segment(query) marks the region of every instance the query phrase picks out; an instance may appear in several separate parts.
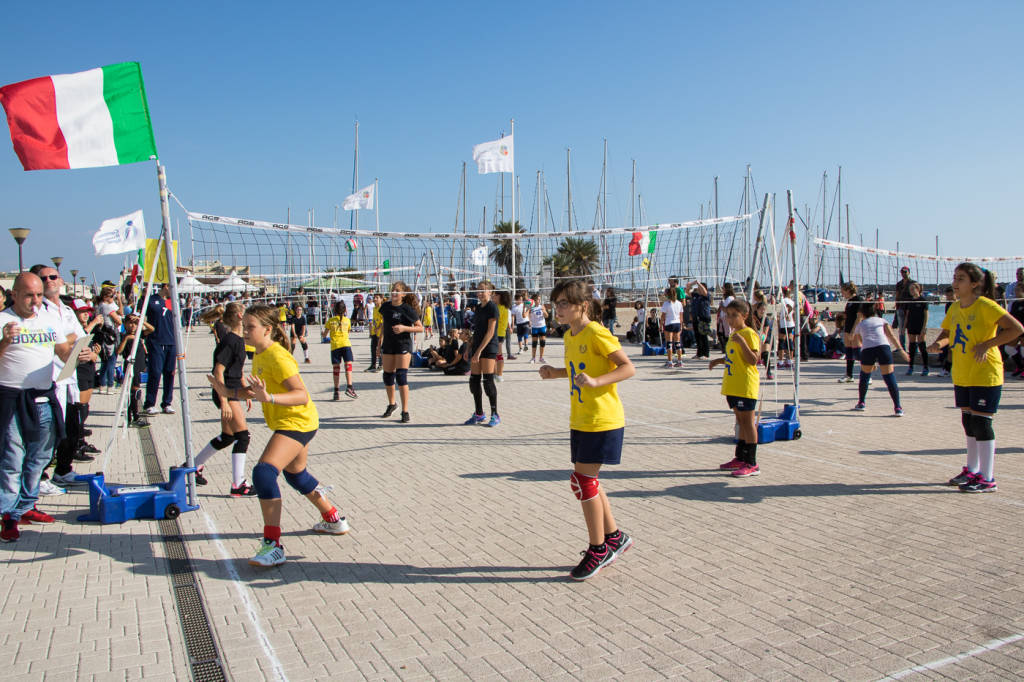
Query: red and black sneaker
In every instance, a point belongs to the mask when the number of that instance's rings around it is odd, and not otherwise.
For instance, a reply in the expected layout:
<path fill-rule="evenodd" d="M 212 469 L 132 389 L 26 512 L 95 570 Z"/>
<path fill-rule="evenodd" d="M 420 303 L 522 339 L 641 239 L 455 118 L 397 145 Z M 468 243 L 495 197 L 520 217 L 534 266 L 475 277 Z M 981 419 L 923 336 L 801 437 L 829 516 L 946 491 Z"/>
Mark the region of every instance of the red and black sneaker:
<path fill-rule="evenodd" d="M 19 540 L 20 534 L 18 527 L 18 521 L 11 519 L 10 515 L 5 513 L 0 522 L 0 526 L 2 526 L 2 530 L 0 530 L 0 541 L 7 542 L 13 542 Z"/>
<path fill-rule="evenodd" d="M 39 510 L 35 506 L 23 514 L 21 518 L 21 523 L 55 523 L 55 518 Z"/>
<path fill-rule="evenodd" d="M 239 486 L 230 488 L 230 496 L 237 498 L 248 496 L 253 496 L 257 494 L 256 490 L 243 479 Z"/>

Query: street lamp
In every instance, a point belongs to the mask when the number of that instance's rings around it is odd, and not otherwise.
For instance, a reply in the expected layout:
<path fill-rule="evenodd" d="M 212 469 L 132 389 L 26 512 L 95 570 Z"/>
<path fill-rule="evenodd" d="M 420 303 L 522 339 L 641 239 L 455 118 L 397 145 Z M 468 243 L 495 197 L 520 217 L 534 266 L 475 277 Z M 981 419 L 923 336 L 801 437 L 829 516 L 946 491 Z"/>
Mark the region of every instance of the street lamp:
<path fill-rule="evenodd" d="M 51 257 L 51 261 L 53 262 L 55 269 L 59 270 L 60 266 L 64 259 L 64 258 L 59 256 L 57 257 Z"/>
<path fill-rule="evenodd" d="M 72 269 L 70 272 L 72 276 L 72 282 L 73 290 L 72 295 L 73 297 L 77 296 L 77 277 L 79 270 L 77 269 Z"/>
<path fill-rule="evenodd" d="M 27 228 L 10 228 L 9 231 L 17 243 L 19 248 L 19 272 L 23 271 L 22 246 L 24 242 L 27 238 L 31 230 Z"/>

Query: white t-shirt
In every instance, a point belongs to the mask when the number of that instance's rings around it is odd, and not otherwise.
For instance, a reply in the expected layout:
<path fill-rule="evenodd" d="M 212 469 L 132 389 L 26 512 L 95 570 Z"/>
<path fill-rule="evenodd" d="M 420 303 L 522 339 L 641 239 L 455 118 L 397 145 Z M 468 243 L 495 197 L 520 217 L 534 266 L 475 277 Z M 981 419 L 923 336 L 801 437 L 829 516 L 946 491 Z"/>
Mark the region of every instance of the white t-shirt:
<path fill-rule="evenodd" d="M 58 315 L 52 310 L 41 307 L 35 315 L 27 319 L 19 317 L 13 307 L 0 311 L 0 330 L 12 321 L 20 326 L 20 333 L 0 357 L 0 385 L 18 389 L 29 388 L 45 390 L 53 384 L 53 365 L 55 357 L 55 345 L 64 342 L 66 338 L 63 332 L 64 324 Z"/>
<path fill-rule="evenodd" d="M 540 329 L 541 328 L 546 328 L 546 311 L 542 305 L 536 305 L 531 307 L 529 313 L 530 321 L 532 328 Z"/>
<path fill-rule="evenodd" d="M 103 316 L 105 326 L 117 328 L 118 326 L 110 316 L 110 313 L 118 311 L 119 306 L 113 303 L 100 303 L 98 307 L 98 313 Z"/>
<path fill-rule="evenodd" d="M 683 307 L 681 302 L 677 300 L 675 301 L 665 300 L 661 306 L 661 311 L 665 316 L 664 325 L 679 324 Z"/>
<path fill-rule="evenodd" d="M 646 308 L 640 308 L 635 310 L 637 318 L 637 322 L 638 326 L 642 334 L 645 328 L 646 316 Z"/>
<path fill-rule="evenodd" d="M 519 325 L 528 321 L 524 313 L 524 305 L 521 303 L 517 303 L 510 309 L 515 325 Z"/>
<path fill-rule="evenodd" d="M 885 333 L 885 328 L 886 322 L 883 318 L 876 316 L 863 319 L 856 327 L 855 332 L 861 336 L 863 348 L 869 348 L 890 345 Z"/>
<path fill-rule="evenodd" d="M 85 333 L 74 311 L 67 305 L 63 303 L 55 304 L 44 298 L 43 307 L 58 316 L 62 323 L 61 331 L 66 338 L 74 333 L 77 340 L 84 337 Z M 54 381 L 66 364 L 56 354 L 53 359 L 53 375 Z M 58 386 L 71 385 L 77 386 L 77 376 L 73 373 L 70 377 L 59 383 Z"/>
<path fill-rule="evenodd" d="M 728 296 L 722 300 L 718 314 L 718 322 L 719 326 L 727 335 L 731 335 L 732 330 L 728 324 L 728 321 L 726 309 L 731 302 L 735 300 L 735 296 Z"/>
<path fill-rule="evenodd" d="M 793 312 L 795 305 L 793 300 L 787 297 L 783 297 L 780 312 L 781 319 L 780 323 L 780 327 L 786 329 L 792 328 L 795 326 Z"/>

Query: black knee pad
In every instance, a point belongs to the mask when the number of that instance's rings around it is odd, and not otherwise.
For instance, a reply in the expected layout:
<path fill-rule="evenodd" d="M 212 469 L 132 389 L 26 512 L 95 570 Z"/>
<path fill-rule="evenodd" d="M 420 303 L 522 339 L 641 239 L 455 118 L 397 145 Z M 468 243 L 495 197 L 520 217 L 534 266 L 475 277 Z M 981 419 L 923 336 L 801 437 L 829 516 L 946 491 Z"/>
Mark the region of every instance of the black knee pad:
<path fill-rule="evenodd" d="M 408 369 L 404 368 L 400 368 L 395 370 L 395 383 L 399 386 L 406 386 L 408 383 Z"/>
<path fill-rule="evenodd" d="M 243 430 L 234 434 L 234 441 L 233 452 L 238 453 L 246 453 L 250 443 L 250 435 L 248 430 Z"/>
<path fill-rule="evenodd" d="M 496 396 L 497 392 L 496 383 L 495 384 L 494 373 L 482 375 L 482 382 L 484 393 L 490 397 Z"/>
<path fill-rule="evenodd" d="M 545 337 L 541 337 L 539 341 L 539 346 L 542 348 L 546 346 L 546 339 Z"/>
<path fill-rule="evenodd" d="M 477 395 L 481 390 L 481 375 L 477 374 L 471 374 L 469 380 L 470 391 L 473 395 Z"/>
<path fill-rule="evenodd" d="M 991 417 L 987 417 L 975 414 L 972 419 L 973 423 L 973 429 L 976 440 L 980 442 L 987 441 L 991 441 L 995 439 L 993 426 Z"/>
<path fill-rule="evenodd" d="M 305 341 L 301 342 L 300 343 L 301 346 L 304 352 L 308 350 L 308 346 L 307 342 L 303 342 Z"/>
<path fill-rule="evenodd" d="M 210 445 L 216 450 L 220 450 L 226 448 L 234 442 L 235 436 L 230 434 L 222 433 L 211 440 Z"/>
<path fill-rule="evenodd" d="M 285 470 L 283 474 L 286 481 L 289 485 L 302 494 L 306 495 L 314 491 L 320 483 L 305 469 L 301 472 L 297 473 L 292 473 Z"/>
<path fill-rule="evenodd" d="M 531 341 L 532 348 L 536 349 L 537 348 L 539 344 L 539 340 L 537 337 L 533 337 Z"/>
<path fill-rule="evenodd" d="M 973 422 L 973 415 L 967 412 L 962 412 L 962 425 L 966 436 L 971 437 L 975 437 Z"/>
<path fill-rule="evenodd" d="M 395 372 L 391 372 L 383 371 L 382 376 L 383 382 L 385 386 L 394 386 L 396 382 L 396 377 Z"/>

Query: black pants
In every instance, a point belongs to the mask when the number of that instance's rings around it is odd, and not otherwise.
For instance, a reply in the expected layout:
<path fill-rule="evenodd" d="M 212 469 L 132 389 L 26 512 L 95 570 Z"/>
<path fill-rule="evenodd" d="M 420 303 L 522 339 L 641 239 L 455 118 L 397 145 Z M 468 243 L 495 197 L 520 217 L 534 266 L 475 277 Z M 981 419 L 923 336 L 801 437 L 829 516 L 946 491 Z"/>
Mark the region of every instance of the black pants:
<path fill-rule="evenodd" d="M 378 361 L 377 354 L 378 344 L 379 340 L 379 336 L 375 335 L 370 335 L 371 351 L 371 367 L 375 367 Z"/>
<path fill-rule="evenodd" d="M 56 449 L 56 456 L 55 473 L 61 475 L 66 474 L 72 470 L 73 457 L 83 437 L 82 432 L 82 412 L 86 406 L 80 403 L 73 403 L 69 402 L 66 407 L 65 418 L 65 438 L 58 443 Z"/>
<path fill-rule="evenodd" d="M 704 322 L 698 321 L 695 326 L 695 333 L 696 353 L 697 357 L 701 357 L 708 358 L 710 354 L 708 335 L 708 330 L 709 322 Z"/>

